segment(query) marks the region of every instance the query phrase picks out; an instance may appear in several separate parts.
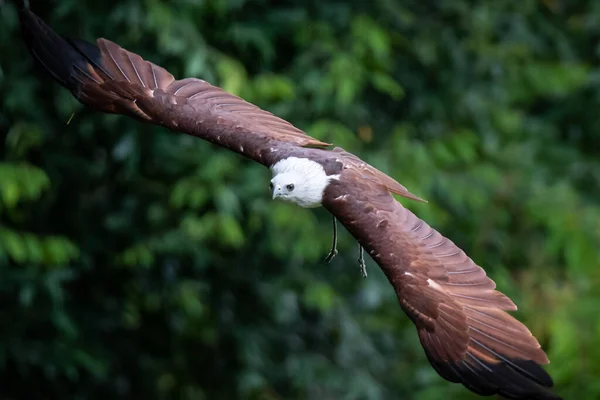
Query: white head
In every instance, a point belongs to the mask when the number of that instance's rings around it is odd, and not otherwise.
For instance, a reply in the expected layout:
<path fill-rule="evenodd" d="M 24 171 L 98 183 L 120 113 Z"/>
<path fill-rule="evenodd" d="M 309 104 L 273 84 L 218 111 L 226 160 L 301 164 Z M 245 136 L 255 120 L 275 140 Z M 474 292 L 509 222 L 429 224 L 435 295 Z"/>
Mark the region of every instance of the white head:
<path fill-rule="evenodd" d="M 338 175 L 327 176 L 321 164 L 306 158 L 289 157 L 278 162 L 271 167 L 273 173 L 273 177 L 269 185 L 272 192 L 273 199 L 280 199 L 285 201 L 292 202 L 302 207 L 308 208 L 317 207 L 321 205 L 324 190 L 332 179 L 338 179 Z"/>

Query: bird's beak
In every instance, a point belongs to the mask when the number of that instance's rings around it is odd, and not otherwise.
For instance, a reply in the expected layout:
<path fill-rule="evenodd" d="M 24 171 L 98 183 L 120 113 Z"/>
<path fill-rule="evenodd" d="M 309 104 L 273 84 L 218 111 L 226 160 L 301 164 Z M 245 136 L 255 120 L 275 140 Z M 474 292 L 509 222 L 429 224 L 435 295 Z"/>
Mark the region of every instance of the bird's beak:
<path fill-rule="evenodd" d="M 272 199 L 274 200 L 279 197 L 281 191 L 281 187 L 280 186 L 276 186 L 273 190 L 272 195 Z"/>

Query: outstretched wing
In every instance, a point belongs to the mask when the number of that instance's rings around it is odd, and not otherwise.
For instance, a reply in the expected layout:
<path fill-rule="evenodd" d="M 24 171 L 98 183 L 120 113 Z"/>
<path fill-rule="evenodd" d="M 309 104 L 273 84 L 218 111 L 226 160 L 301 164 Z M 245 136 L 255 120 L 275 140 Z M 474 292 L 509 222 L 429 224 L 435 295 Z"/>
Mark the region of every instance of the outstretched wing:
<path fill-rule="evenodd" d="M 103 112 L 122 114 L 202 138 L 249 157 L 265 165 L 273 163 L 273 147 L 281 146 L 324 147 L 329 145 L 313 138 L 284 120 L 266 111 L 200 79 L 192 78 L 177 80 L 168 71 L 105 39 L 98 39 L 97 46 L 79 39 L 70 39 L 60 36 L 28 9 L 22 9 L 20 15 L 23 37 L 32 54 L 53 76 L 57 81 L 70 90 L 80 102 Z"/>
<path fill-rule="evenodd" d="M 445 379 L 462 383 L 475 392 L 486 395 L 497 393 L 515 399 L 560 399 L 545 388 L 552 386 L 552 380 L 539 365 L 549 362 L 537 341 L 525 326 L 504 311 L 517 309 L 509 298 L 494 290 L 495 283 L 456 246 L 395 201 L 390 192 L 417 199 L 391 178 L 339 149 L 344 166 L 339 180 L 334 180 L 326 190 L 323 205 L 340 220 L 379 264 L 394 287 L 403 308 L 417 326 L 421 342 L 432 365 Z M 99 39 L 96 45 L 77 39 L 67 39 L 58 35 L 28 9 L 20 13 L 23 36 L 34 57 L 82 103 L 104 112 L 122 114 L 205 139 L 251 158 L 265 165 L 271 165 L 279 156 L 275 151 L 285 147 L 324 147 L 328 144 L 310 137 L 287 122 L 204 81 L 192 78 L 177 80 L 166 70 L 104 39 Z"/>
<path fill-rule="evenodd" d="M 393 198 L 385 182 L 364 178 L 364 173 L 356 167 L 356 160 L 351 160 L 346 163 L 338 181 L 333 181 L 325 191 L 323 204 L 353 235 L 380 266 L 394 288 L 402 308 L 416 325 L 419 337 L 429 360 L 438 373 L 447 380 L 463 384 L 471 390 L 482 395 L 498 394 L 515 399 L 560 399 L 546 389 L 553 385 L 552 379 L 539 365 L 549 363 L 546 355 L 535 338 L 525 326 L 506 312 L 517 308 L 510 299 L 495 289 L 495 283 L 457 246 L 417 217 Z"/>

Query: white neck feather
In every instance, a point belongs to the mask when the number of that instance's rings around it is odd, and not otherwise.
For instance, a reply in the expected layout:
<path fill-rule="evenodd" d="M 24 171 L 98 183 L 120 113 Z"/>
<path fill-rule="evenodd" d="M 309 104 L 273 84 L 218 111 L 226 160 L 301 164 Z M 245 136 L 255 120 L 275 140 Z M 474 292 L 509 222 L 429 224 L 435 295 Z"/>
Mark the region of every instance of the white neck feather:
<path fill-rule="evenodd" d="M 285 201 L 292 202 L 302 207 L 309 208 L 321 206 L 324 191 L 332 179 L 339 179 L 339 175 L 328 176 L 325 172 L 321 164 L 306 158 L 290 157 L 279 161 L 271 167 L 273 174 L 273 178 L 271 181 L 273 184 L 274 198 L 279 198 Z M 289 191 L 285 188 L 293 183 L 293 190 Z"/>

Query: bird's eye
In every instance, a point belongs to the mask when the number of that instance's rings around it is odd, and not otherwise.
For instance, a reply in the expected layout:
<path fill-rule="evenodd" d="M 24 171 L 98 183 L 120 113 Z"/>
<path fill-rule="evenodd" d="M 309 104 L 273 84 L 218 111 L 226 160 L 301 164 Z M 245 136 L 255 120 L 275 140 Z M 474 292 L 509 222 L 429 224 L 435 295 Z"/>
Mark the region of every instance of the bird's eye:
<path fill-rule="evenodd" d="M 271 183 L 270 181 L 269 186 L 270 190 L 272 191 L 274 186 L 272 181 Z"/>
<path fill-rule="evenodd" d="M 288 184 L 286 187 L 288 191 L 292 191 L 294 188 L 294 184 Z"/>

